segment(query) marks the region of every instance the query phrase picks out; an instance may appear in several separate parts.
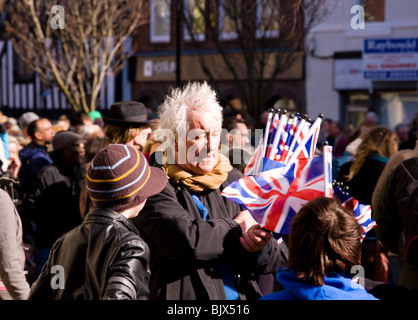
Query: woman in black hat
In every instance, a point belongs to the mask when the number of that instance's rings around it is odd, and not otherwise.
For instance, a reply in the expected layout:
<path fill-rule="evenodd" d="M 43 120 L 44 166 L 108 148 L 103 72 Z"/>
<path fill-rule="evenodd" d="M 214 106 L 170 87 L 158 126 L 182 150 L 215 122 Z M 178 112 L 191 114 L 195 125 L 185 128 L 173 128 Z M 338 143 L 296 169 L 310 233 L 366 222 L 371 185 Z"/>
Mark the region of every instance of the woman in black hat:
<path fill-rule="evenodd" d="M 133 101 L 120 101 L 111 105 L 108 117 L 102 117 L 105 124 L 104 130 L 106 139 L 106 144 L 122 144 L 130 146 L 142 152 L 145 145 L 151 132 L 146 109 L 142 103 Z M 83 218 L 87 214 L 90 207 L 90 201 L 88 197 L 84 183 L 81 191 L 79 203 L 81 218 Z M 89 163 L 85 164 L 88 168 Z"/>
<path fill-rule="evenodd" d="M 129 145 L 141 151 L 144 147 L 151 132 L 145 106 L 142 103 L 133 101 L 121 101 L 113 104 L 110 109 L 109 116 L 103 118 L 105 125 L 105 134 L 108 143 L 117 144 L 124 144 Z"/>

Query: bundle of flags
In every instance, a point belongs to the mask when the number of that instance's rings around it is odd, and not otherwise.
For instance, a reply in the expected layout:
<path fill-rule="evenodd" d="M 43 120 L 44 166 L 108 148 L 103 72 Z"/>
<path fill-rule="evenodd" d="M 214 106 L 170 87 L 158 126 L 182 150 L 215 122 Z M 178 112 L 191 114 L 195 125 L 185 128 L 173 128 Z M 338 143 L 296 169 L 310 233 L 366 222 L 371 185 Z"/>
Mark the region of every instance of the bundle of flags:
<path fill-rule="evenodd" d="M 323 155 L 315 158 L 314 153 L 323 116 L 321 113 L 313 123 L 305 116 L 301 118 L 299 114 L 287 116 L 285 111 L 280 111 L 270 112 L 266 126 L 265 134 L 247 166 L 244 172 L 244 177 L 232 183 L 222 191 L 222 195 L 248 209 L 256 221 L 266 230 L 272 231 L 278 237 L 285 234 L 289 234 L 291 223 L 294 217 L 304 204 L 318 197 L 333 197 L 335 191 L 332 181 L 332 147 L 327 144 L 323 145 Z M 350 204 L 358 204 L 352 207 L 355 215 L 359 210 L 367 216 L 366 210 L 354 199 L 350 200 L 343 198 L 346 207 L 351 209 Z M 358 221 L 365 224 L 364 234 L 374 226 L 366 224 L 371 222 L 362 218 Z M 336 193 L 341 196 L 347 193 Z"/>
<path fill-rule="evenodd" d="M 306 116 L 301 116 L 297 113 L 294 115 L 287 116 L 287 111 L 278 109 L 274 111 L 270 108 L 264 135 L 248 164 L 244 171 L 244 175 L 256 175 L 261 172 L 274 168 L 282 168 L 283 172 L 286 172 L 294 162 L 301 158 L 308 158 L 313 157 L 317 141 L 323 114 L 320 114 L 316 120 L 312 123 Z"/>

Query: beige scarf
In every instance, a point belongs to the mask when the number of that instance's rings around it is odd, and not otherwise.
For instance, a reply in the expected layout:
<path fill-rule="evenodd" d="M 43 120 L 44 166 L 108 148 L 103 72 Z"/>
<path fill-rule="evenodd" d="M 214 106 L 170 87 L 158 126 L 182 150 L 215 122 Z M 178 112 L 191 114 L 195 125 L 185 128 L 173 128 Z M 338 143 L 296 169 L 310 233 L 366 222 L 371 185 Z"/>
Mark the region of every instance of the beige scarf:
<path fill-rule="evenodd" d="M 194 174 L 186 171 L 182 168 L 175 164 L 165 164 L 164 168 L 166 173 L 168 177 L 178 184 L 180 182 L 190 191 L 200 192 L 204 191 L 208 189 L 218 189 L 221 185 L 227 178 L 229 172 L 233 169 L 228 158 L 221 154 L 219 154 L 218 159 L 218 163 L 211 172 L 202 175 L 198 174 Z"/>

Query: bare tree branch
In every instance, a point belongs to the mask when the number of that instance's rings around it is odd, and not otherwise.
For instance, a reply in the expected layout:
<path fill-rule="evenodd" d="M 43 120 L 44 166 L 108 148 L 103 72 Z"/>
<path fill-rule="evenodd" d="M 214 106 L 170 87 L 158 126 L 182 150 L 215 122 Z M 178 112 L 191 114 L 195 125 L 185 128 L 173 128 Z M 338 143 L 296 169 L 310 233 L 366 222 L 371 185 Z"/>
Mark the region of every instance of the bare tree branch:
<path fill-rule="evenodd" d="M 39 74 L 44 83 L 56 83 L 59 88 L 65 95 L 76 114 L 95 110 L 99 102 L 100 92 L 104 90 L 106 76 L 110 71 L 114 76 L 119 72 L 128 55 L 124 47 L 124 43 L 140 25 L 146 23 L 145 16 L 146 9 L 143 0 L 94 0 L 90 1 L 72 0 L 15 0 L 6 2 L 9 6 L 9 10 L 5 25 L 6 31 L 14 46 L 14 50 L 26 64 Z M 65 29 L 52 29 L 51 20 L 57 15 L 50 9 L 55 5 L 61 5 L 65 11 Z"/>
<path fill-rule="evenodd" d="M 223 64 L 224 72 L 228 72 L 233 79 L 239 91 L 240 98 L 250 115 L 257 121 L 262 110 L 264 110 L 267 95 L 282 73 L 292 66 L 296 58 L 304 49 L 304 40 L 307 33 L 327 13 L 324 9 L 325 0 L 224 0 L 224 17 L 230 24 L 231 29 L 235 31 L 236 37 L 233 41 L 236 47 L 237 42 L 240 55 L 230 53 L 230 47 L 220 36 L 221 31 L 219 28 L 223 21 L 214 21 L 214 16 L 219 16 L 218 10 L 222 10 L 217 4 L 222 2 L 215 0 L 206 0 L 206 6 L 199 0 L 188 0 L 195 5 L 188 8 L 197 8 L 199 15 L 205 19 L 206 33 L 206 43 L 212 43 L 221 57 Z M 216 87 L 216 73 L 220 70 L 207 55 L 202 54 L 200 41 L 194 35 L 194 26 L 196 15 L 191 12 L 186 12 L 183 16 L 184 24 L 198 53 L 202 69 Z"/>

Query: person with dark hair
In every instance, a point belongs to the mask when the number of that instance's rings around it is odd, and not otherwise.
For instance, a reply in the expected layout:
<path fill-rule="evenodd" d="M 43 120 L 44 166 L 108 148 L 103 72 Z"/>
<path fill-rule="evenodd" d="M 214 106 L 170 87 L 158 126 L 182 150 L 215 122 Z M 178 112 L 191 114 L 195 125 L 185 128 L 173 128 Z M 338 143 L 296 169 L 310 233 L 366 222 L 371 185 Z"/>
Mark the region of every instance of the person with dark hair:
<path fill-rule="evenodd" d="M 235 116 L 229 116 L 223 119 L 222 130 L 223 135 L 220 141 L 224 144 L 221 148 L 221 152 L 225 151 L 225 155 L 229 157 L 230 162 L 232 166 L 238 168 L 242 173 L 245 168 L 251 157 L 251 146 L 249 136 L 250 136 L 248 127 L 243 119 L 240 119 Z"/>
<path fill-rule="evenodd" d="M 82 164 L 84 157 L 84 140 L 82 136 L 70 131 L 60 131 L 54 137 L 52 141 L 53 149 L 53 163 L 43 167 L 39 172 L 33 189 L 28 195 L 27 200 L 24 204 L 24 209 L 36 226 L 34 234 L 34 238 L 37 249 L 37 258 L 40 268 L 44 263 L 48 256 L 50 248 L 59 237 L 66 232 L 81 223 L 81 218 L 78 204 L 80 195 L 81 185 L 84 180 L 86 172 Z"/>
<path fill-rule="evenodd" d="M 249 130 L 244 120 L 233 116 L 228 116 L 230 117 L 224 118 L 222 127 L 225 129 L 226 139 L 229 144 L 229 149 L 240 148 L 248 151 L 250 146 Z"/>
<path fill-rule="evenodd" d="M 144 206 L 147 198 L 161 191 L 167 183 L 167 177 L 161 169 L 151 168 L 142 153 L 130 146 L 119 144 L 111 144 L 97 152 L 86 175 L 88 193 L 93 205 L 81 225 L 66 233 L 55 242 L 48 260 L 36 282 L 32 285 L 28 300 L 143 300 L 149 298 L 149 265 L 150 253 L 147 245 L 140 236 L 138 231 L 129 219 L 137 216 Z M 52 281 L 56 275 L 53 266 L 60 266 L 65 274 L 59 283 Z"/>
<path fill-rule="evenodd" d="M 361 243 L 362 229 L 352 213 L 342 207 L 338 200 L 330 198 L 321 197 L 313 200 L 304 205 L 294 218 L 292 223 L 288 242 L 289 254 L 288 259 L 277 273 L 277 280 L 285 289 L 262 297 L 266 300 L 377 300 L 361 286 L 348 277 L 351 268 L 361 263 Z"/>
<path fill-rule="evenodd" d="M 21 167 L 18 174 L 19 184 L 19 198 L 25 201 L 28 193 L 34 184 L 37 174 L 42 167 L 52 163 L 52 160 L 47 150 L 48 146 L 51 144 L 54 134 L 55 133 L 49 120 L 45 118 L 41 118 L 31 122 L 27 127 L 27 131 L 31 141 L 30 143 L 19 151 L 19 157 L 21 161 Z"/>
<path fill-rule="evenodd" d="M 343 123 L 339 121 L 332 121 L 330 125 L 329 126 L 329 133 L 326 139 L 328 142 L 333 148 L 333 157 L 338 157 L 342 155 L 350 141 L 349 138 L 346 137 L 344 132 L 345 128 Z"/>

